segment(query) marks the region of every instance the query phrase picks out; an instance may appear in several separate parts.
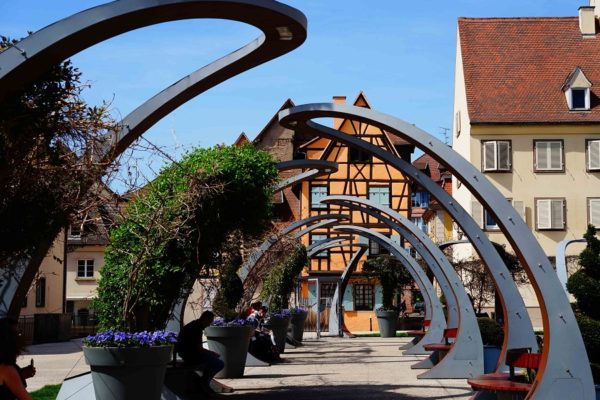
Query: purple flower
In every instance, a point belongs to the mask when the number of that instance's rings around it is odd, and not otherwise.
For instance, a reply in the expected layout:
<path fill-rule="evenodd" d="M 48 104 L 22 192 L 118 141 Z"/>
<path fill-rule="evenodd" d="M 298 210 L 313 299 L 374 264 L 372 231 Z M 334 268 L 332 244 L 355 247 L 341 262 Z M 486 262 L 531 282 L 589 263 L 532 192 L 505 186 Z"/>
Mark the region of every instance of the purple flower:
<path fill-rule="evenodd" d="M 284 309 L 278 312 L 274 312 L 271 316 L 271 318 L 282 318 L 280 319 L 288 318 L 290 317 L 292 313 L 291 313 L 290 309 Z"/>
<path fill-rule="evenodd" d="M 177 340 L 177 333 L 170 331 L 162 331 L 148 332 L 146 331 L 133 333 L 120 331 L 107 331 L 105 332 L 101 332 L 95 335 L 90 335 L 84 339 L 84 345 L 88 347 L 147 347 L 174 344 Z"/>
<path fill-rule="evenodd" d="M 219 318 L 220 319 L 215 319 L 211 325 L 211 326 L 220 327 L 241 326 L 253 325 L 254 321 L 252 319 L 244 318 L 240 318 L 227 321 Z"/>

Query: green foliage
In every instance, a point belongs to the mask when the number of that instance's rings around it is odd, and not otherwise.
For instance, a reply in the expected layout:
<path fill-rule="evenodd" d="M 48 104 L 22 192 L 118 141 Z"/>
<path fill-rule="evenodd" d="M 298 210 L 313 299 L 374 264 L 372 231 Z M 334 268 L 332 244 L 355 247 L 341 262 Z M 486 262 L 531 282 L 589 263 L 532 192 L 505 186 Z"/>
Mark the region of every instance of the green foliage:
<path fill-rule="evenodd" d="M 232 146 L 219 146 L 207 149 L 196 149 L 186 154 L 181 161 L 163 169 L 155 181 L 148 185 L 147 191 L 133 201 L 120 225 L 111 231 L 111 243 L 107 250 L 98 290 L 98 298 L 94 303 L 102 329 L 122 328 L 155 330 L 164 328 L 173 301 L 189 291 L 195 279 L 201 274 L 208 276 L 223 262 L 224 248 L 232 235 L 240 236 L 258 234 L 266 228 L 271 215 L 273 186 L 276 181 L 278 172 L 271 156 L 248 145 L 240 147 Z"/>
<path fill-rule="evenodd" d="M 478 317 L 477 320 L 479 327 L 480 332 L 482 337 L 483 345 L 496 346 L 501 346 L 503 342 L 504 334 L 503 327 L 496 321 L 490 318 L 484 317 Z"/>
<path fill-rule="evenodd" d="M 379 279 L 382 289 L 382 310 L 392 310 L 396 308 L 393 305 L 394 295 L 400 291 L 401 287 L 412 282 L 412 278 L 401 262 L 391 255 L 381 255 L 375 258 L 369 258 L 364 263 L 362 269 L 367 277 Z"/>
<path fill-rule="evenodd" d="M 236 309 L 240 302 L 243 296 L 243 284 L 237 272 L 242 264 L 242 258 L 239 249 L 239 243 L 237 248 L 233 242 L 228 252 L 223 258 L 223 262 L 219 268 L 219 282 L 220 284 L 218 292 L 213 302 L 213 310 L 217 315 L 222 317 L 227 320 L 233 319 L 239 314 Z"/>
<path fill-rule="evenodd" d="M 581 269 L 569 277 L 567 284 L 567 289 L 576 299 L 577 320 L 590 362 L 595 383 L 600 381 L 600 310 L 597 305 L 600 304 L 600 241 L 595 235 L 596 231 L 592 225 L 588 225 L 584 238 L 586 239 L 587 245 L 580 255 L 579 262 Z"/>
<path fill-rule="evenodd" d="M 89 107 L 79 96 L 86 85 L 81 84 L 81 74 L 68 60 L 51 68 L 34 82 L 25 86 L 18 92 L 0 101 L 0 194 L 0 236 L 3 242 L 0 251 L 0 267 L 14 264 L 14 261 L 31 255 L 39 244 L 55 237 L 59 229 L 67 225 L 70 217 L 79 205 L 91 179 L 97 176 L 101 166 L 90 162 L 90 157 L 83 157 L 114 126 L 104 107 Z M 0 52 L 14 45 L 16 41 L 0 37 Z"/>
<path fill-rule="evenodd" d="M 261 298 L 269 299 L 269 303 L 268 307 L 271 312 L 274 312 L 289 308 L 289 298 L 295 287 L 298 276 L 309 263 L 306 249 L 304 245 L 298 244 L 294 249 L 291 254 L 273 268 L 269 272 L 263 284 Z"/>
<path fill-rule="evenodd" d="M 60 383 L 55 385 L 46 385 L 43 387 L 30 393 L 33 400 L 55 400 L 57 397 L 61 387 Z"/>

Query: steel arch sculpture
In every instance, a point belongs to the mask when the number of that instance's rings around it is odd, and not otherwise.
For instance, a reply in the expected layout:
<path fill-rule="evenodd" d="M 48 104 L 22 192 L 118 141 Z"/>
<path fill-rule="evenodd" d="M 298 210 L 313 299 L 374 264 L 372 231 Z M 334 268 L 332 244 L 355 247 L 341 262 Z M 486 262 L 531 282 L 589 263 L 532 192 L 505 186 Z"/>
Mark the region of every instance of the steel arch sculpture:
<path fill-rule="evenodd" d="M 275 190 L 276 192 L 302 181 L 308 181 L 320 176 L 330 174 L 336 172 L 338 169 L 338 164 L 334 162 L 322 160 L 300 159 L 302 160 L 293 160 L 278 162 L 277 167 L 280 172 L 289 170 L 302 169 L 308 169 L 308 170 L 283 180 L 276 185 Z"/>
<path fill-rule="evenodd" d="M 176 82 L 141 105 L 121 121 L 120 130 L 113 133 L 111 140 L 98 150 L 96 157 L 109 163 L 156 122 L 182 104 L 231 77 L 284 54 L 300 46 L 306 38 L 306 17 L 298 10 L 278 2 L 270 0 L 130 0 L 107 3 L 75 14 L 46 27 L 24 39 L 0 54 L 0 100 L 36 79 L 53 65 L 95 44 L 125 32 L 163 22 L 201 18 L 212 18 L 227 19 L 251 24 L 262 31 L 261 35 L 241 48 L 209 64 Z M 11 274 L 0 289 L 0 313 L 11 313 L 19 307 L 14 301 L 16 293 L 29 287 L 39 267 L 40 260 L 24 260 L 15 272 Z M 41 246 L 48 250 L 51 241 Z"/>
<path fill-rule="evenodd" d="M 368 109 L 345 105 L 323 104 L 310 104 L 283 110 L 279 113 L 280 123 L 291 129 L 298 129 L 366 150 L 381 159 L 395 166 L 399 164 L 399 159 L 391 154 L 386 154 L 379 148 L 356 138 L 317 123 L 310 119 L 325 117 L 345 118 L 373 125 L 405 139 L 447 166 L 454 176 L 461 180 L 492 215 L 518 255 L 536 292 L 541 309 L 544 324 L 545 340 L 539 370 L 527 399 L 552 399 L 575 398 L 590 400 L 595 399 L 595 391 L 588 359 L 580 332 L 571 307 L 551 264 L 528 227 L 497 189 L 471 164 L 439 140 L 412 125 L 391 116 Z M 481 237 L 471 236 L 465 229 L 466 213 L 456 220 L 475 245 L 482 241 Z M 458 205 L 453 201 L 442 205 L 448 210 L 456 209 Z"/>
<path fill-rule="evenodd" d="M 417 377 L 426 379 L 441 378 L 455 378 L 472 377 L 483 373 L 483 345 L 474 311 L 470 301 L 460 279 L 446 257 L 424 232 L 417 228 L 413 223 L 390 208 L 380 205 L 373 201 L 349 196 L 330 196 L 321 200 L 326 203 L 331 203 L 349 208 L 353 211 L 360 211 L 374 217 L 399 233 L 412 245 L 423 258 L 437 279 L 441 283 L 446 300 L 454 296 L 457 321 L 450 322 L 450 315 L 447 322 L 448 328 L 458 328 L 458 335 L 454 344 L 446 356 L 434 366 L 431 359 L 415 364 L 411 368 L 432 368 Z M 422 341 L 403 353 L 407 354 L 423 354 L 423 345 L 427 343 Z M 439 343 L 442 339 L 441 334 L 435 342 Z M 444 291 L 444 281 L 447 286 Z M 438 335 L 443 332 L 434 332 Z M 433 340 L 432 336 L 426 339 Z M 386 213 L 389 217 L 381 215 Z"/>

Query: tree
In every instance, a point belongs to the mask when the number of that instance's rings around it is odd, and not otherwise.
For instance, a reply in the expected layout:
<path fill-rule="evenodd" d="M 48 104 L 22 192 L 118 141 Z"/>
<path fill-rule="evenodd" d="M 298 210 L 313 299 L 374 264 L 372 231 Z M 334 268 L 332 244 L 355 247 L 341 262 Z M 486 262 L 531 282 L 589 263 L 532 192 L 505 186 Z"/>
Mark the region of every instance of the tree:
<path fill-rule="evenodd" d="M 587 242 L 587 247 L 580 253 L 579 260 L 580 270 L 571 275 L 567 282 L 567 289 L 576 299 L 576 316 L 588 355 L 594 377 L 595 382 L 600 382 L 600 312 L 597 307 L 600 301 L 600 240 L 595 236 L 596 230 L 594 226 L 588 225 L 587 232 L 583 235 Z"/>
<path fill-rule="evenodd" d="M 81 73 L 68 60 L 47 71 L 40 79 L 24 87 L 17 94 L 0 101 L 0 194 L 0 235 L 3 239 L 0 249 L 0 268 L 6 268 L 33 255 L 42 242 L 54 239 L 59 229 L 67 225 L 71 217 L 77 210 L 91 183 L 106 166 L 90 157 L 93 151 L 116 125 L 109 116 L 106 106 L 90 107 L 80 96 L 86 85 L 81 84 Z M 1 36 L 0 43 L 0 52 L 14 45 L 15 41 Z"/>
<path fill-rule="evenodd" d="M 94 303 L 102 328 L 161 329 L 167 321 L 173 301 L 189 293 L 194 280 L 200 276 L 216 276 L 217 266 L 238 264 L 223 261 L 234 254 L 225 246 L 236 236 L 241 246 L 244 236 L 261 234 L 267 227 L 271 216 L 273 187 L 279 174 L 272 156 L 249 145 L 244 147 L 226 146 L 193 150 L 185 155 L 181 161 L 165 167 L 157 178 L 130 205 L 123 219 L 111 233 L 111 243 L 107 250 L 98 290 L 98 298 Z"/>
<path fill-rule="evenodd" d="M 393 303 L 394 295 L 399 292 L 402 286 L 412 283 L 412 278 L 406 269 L 398 259 L 390 255 L 381 255 L 375 258 L 369 258 L 364 262 L 362 270 L 368 278 L 377 278 L 382 286 L 382 310 L 391 310 L 395 309 Z"/>

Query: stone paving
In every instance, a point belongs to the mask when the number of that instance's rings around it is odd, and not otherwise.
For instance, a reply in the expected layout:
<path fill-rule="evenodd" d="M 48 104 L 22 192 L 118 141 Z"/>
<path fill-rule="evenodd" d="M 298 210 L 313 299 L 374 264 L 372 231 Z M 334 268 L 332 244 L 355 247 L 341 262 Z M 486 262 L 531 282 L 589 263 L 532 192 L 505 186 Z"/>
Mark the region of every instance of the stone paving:
<path fill-rule="evenodd" d="M 248 367 L 242 379 L 224 379 L 220 381 L 234 388 L 236 393 L 222 396 L 250 400 L 264 400 L 279 399 L 310 400 L 324 398 L 329 400 L 382 399 L 469 399 L 472 393 L 464 380 L 417 380 L 416 375 L 423 371 L 411 370 L 410 366 L 423 357 L 403 356 L 397 348 L 407 342 L 409 338 L 334 338 L 308 339 L 302 347 L 287 349 L 282 356 L 285 362 L 268 367 Z M 65 343 L 30 346 L 30 354 L 23 356 L 19 363 L 23 365 L 28 363 L 30 358 L 34 358 L 38 374 L 29 381 L 29 390 L 34 390 L 47 384 L 60 383 L 65 377 L 77 375 L 90 369 L 83 360 L 79 340 Z"/>

